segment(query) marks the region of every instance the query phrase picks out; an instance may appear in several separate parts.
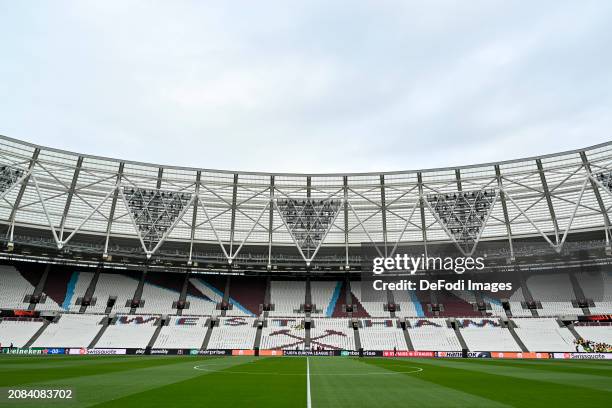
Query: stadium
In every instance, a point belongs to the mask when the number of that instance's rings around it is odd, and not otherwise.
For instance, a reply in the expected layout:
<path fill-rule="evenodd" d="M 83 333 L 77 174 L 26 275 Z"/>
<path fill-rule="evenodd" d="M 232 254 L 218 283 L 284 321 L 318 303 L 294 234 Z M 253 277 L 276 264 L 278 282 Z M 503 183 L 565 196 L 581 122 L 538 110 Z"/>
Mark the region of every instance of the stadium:
<path fill-rule="evenodd" d="M 425 170 L 372 173 L 312 174 L 241 172 L 151 164 L 74 153 L 1 136 L 0 143 L 0 220 L 2 246 L 0 272 L 0 335 L 3 390 L 17 389 L 15 398 L 2 400 L 6 404 L 42 406 L 40 399 L 19 398 L 20 393 L 57 389 L 75 394 L 73 399 L 47 399 L 48 406 L 177 406 L 199 404 L 266 406 L 394 406 L 413 403 L 422 406 L 601 406 L 609 404 L 612 349 L 612 296 L 610 208 L 612 204 L 612 143 L 526 159 Z M 483 268 L 469 272 L 470 280 L 488 283 L 506 282 L 498 291 L 484 285 L 432 290 L 372 290 L 371 278 L 454 280 L 453 271 L 396 269 L 373 275 L 373 258 L 393 258 L 400 255 L 481 259 Z"/>

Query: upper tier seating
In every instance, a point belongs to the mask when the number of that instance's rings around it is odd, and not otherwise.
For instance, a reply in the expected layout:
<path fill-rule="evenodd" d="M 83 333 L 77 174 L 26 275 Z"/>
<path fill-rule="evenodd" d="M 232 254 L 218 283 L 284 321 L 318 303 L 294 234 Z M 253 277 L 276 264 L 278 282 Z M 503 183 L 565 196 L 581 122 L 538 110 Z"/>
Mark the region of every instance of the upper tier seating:
<path fill-rule="evenodd" d="M 604 272 L 590 273 L 577 273 L 576 276 L 583 291 L 586 298 L 593 300 L 595 306 L 589 307 L 589 311 L 593 314 L 607 314 L 612 313 L 612 272 L 608 271 L 602 271 Z"/>
<path fill-rule="evenodd" d="M 40 268 L 40 265 L 33 267 L 31 265 L 21 266 L 19 270 L 13 266 L 7 265 L 0 265 L 0 308 L 9 309 L 29 309 L 30 302 L 23 302 L 27 295 L 34 295 L 36 285 L 40 282 L 43 272 Z M 63 309 L 52 297 L 47 296 L 43 290 L 40 302 L 35 305 L 33 310 L 42 311 L 63 311 Z M 56 283 L 51 279 L 47 281 L 47 286 L 51 283 Z"/>
<path fill-rule="evenodd" d="M 32 295 L 34 291 L 35 287 L 19 273 L 14 266 L 0 265 L 0 307 L 7 309 L 28 309 L 29 303 L 24 303 L 24 298 L 28 295 Z"/>
<path fill-rule="evenodd" d="M 216 310 L 216 303 L 213 301 L 190 295 L 187 295 L 186 300 L 189 304 L 189 308 L 183 310 L 182 315 L 203 315 L 212 316 L 219 315 L 220 311 Z"/>
<path fill-rule="evenodd" d="M 361 318 L 370 317 L 389 318 L 391 313 L 383 309 L 388 301 L 386 291 L 365 290 L 369 282 L 354 281 L 347 300 L 345 284 L 335 281 L 323 281 L 311 280 L 311 301 L 316 307 L 311 317 L 348 317 L 342 305 L 353 302 L 354 308 L 352 317 Z M 84 297 L 93 277 L 93 272 L 74 272 L 67 267 L 54 266 L 51 270 L 44 286 L 49 295 L 43 296 L 44 302 L 36 304 L 35 311 L 59 311 L 80 312 L 81 307 L 76 300 Z M 571 304 L 575 297 L 568 273 L 554 273 L 527 276 L 527 284 L 535 300 L 542 304 L 542 308 L 536 310 L 540 317 L 567 315 L 580 315 L 584 312 Z M 176 315 L 177 310 L 171 307 L 178 300 L 186 275 L 161 272 L 149 272 L 145 280 L 142 293 L 143 304 L 134 311 L 138 314 Z M 106 313 L 108 298 L 117 297 L 111 313 L 129 313 L 131 308 L 127 301 L 134 297 L 139 280 L 139 273 L 123 271 L 119 273 L 104 272 L 100 274 L 93 295 L 95 302 L 84 310 L 87 314 Z M 0 265 L 0 307 L 7 309 L 28 309 L 31 305 L 23 299 L 34 293 L 36 282 L 42 275 L 44 267 L 31 268 Z M 190 305 L 182 311 L 182 315 L 211 316 L 220 316 L 222 311 L 216 307 L 223 300 L 223 289 L 226 277 L 190 277 L 186 299 Z M 241 276 L 231 277 L 229 304 L 233 306 L 226 312 L 226 316 L 244 316 L 253 317 L 259 314 L 266 287 L 266 279 Z M 305 303 L 305 281 L 271 281 L 271 301 L 276 308 L 269 313 L 269 317 L 305 317 L 300 311 L 300 306 Z M 588 306 L 591 314 L 612 314 L 612 277 L 608 271 L 575 273 L 586 298 L 594 302 L 594 306 Z M 454 291 L 447 293 L 439 293 L 437 301 L 445 307 L 439 317 L 482 317 L 482 313 L 474 310 L 471 304 L 476 298 L 472 292 L 462 291 Z M 425 305 L 432 301 L 427 294 L 404 291 L 393 291 L 394 301 L 399 307 L 395 315 L 399 317 L 436 317 Z M 492 307 L 486 313 L 495 316 L 506 316 L 499 299 L 509 298 L 512 317 L 532 317 L 532 312 L 521 305 L 524 300 L 523 289 L 519 286 L 503 294 L 483 292 L 483 300 Z M 255 293 L 251 297 L 249 285 L 255 281 Z"/>
<path fill-rule="evenodd" d="M 568 273 L 556 273 L 554 274 L 545 274 L 532 276 L 527 279 L 527 285 L 531 293 L 534 300 L 541 302 L 542 308 L 537 310 L 539 316 L 556 316 L 572 314 L 583 314 L 581 308 L 574 308 L 571 302 L 575 297 Z"/>
<path fill-rule="evenodd" d="M 509 302 L 510 306 L 510 309 L 513 317 L 528 317 L 532 316 L 531 310 L 523 308 L 522 304 L 519 302 Z"/>
<path fill-rule="evenodd" d="M 457 292 L 463 296 L 459 296 L 454 292 L 443 290 L 441 291 L 436 291 L 438 303 L 443 305 L 443 309 L 440 313 L 440 316 L 453 317 L 478 317 L 482 315 L 478 310 L 474 310 L 474 306 L 468 302 L 475 301 L 474 295 L 468 296 L 468 292 Z M 470 300 L 465 300 L 464 297 L 466 297 Z"/>
<path fill-rule="evenodd" d="M 589 307 L 589 311 L 593 314 L 608 314 L 612 313 L 612 301 L 595 301 L 595 307 Z"/>
<path fill-rule="evenodd" d="M 424 312 L 422 304 L 419 301 L 414 292 L 410 291 L 394 291 L 394 300 L 397 305 L 399 305 L 399 310 L 395 312 L 397 317 L 424 317 Z"/>
<path fill-rule="evenodd" d="M 522 288 L 517 287 L 515 291 L 509 299 L 509 303 L 511 312 L 513 317 L 522 317 L 520 316 L 528 317 L 532 316 L 531 310 L 523 308 L 522 303 L 525 299 Z"/>
<path fill-rule="evenodd" d="M 537 309 L 538 315 L 543 317 L 546 316 L 555 317 L 569 315 L 582 315 L 584 314 L 581 308 L 577 308 L 573 306 L 571 302 L 550 302 L 542 301 L 541 303 L 542 309 Z"/>
<path fill-rule="evenodd" d="M 574 274 L 586 298 L 594 300 L 612 301 L 612 272 L 606 271 L 599 272 L 578 272 Z"/>
<path fill-rule="evenodd" d="M 87 308 L 87 313 L 101 313 L 105 312 L 109 297 L 113 296 L 117 297 L 114 307 L 112 308 L 112 312 L 129 313 L 131 308 L 125 304 L 133 298 L 138 284 L 138 280 L 128 276 L 119 274 L 100 273 L 93 296 L 96 300 L 96 304 Z"/>
<path fill-rule="evenodd" d="M 172 309 L 173 302 L 175 302 L 179 299 L 180 293 L 172 290 L 154 285 L 148 282 L 144 283 L 141 299 L 145 302 L 142 307 L 137 308 L 137 313 L 142 314 L 176 314 L 176 309 Z"/>
<path fill-rule="evenodd" d="M 214 287 L 204 280 L 199 278 L 191 278 L 189 281 L 191 286 L 192 292 L 188 292 L 186 300 L 189 302 L 189 308 L 183 311 L 183 314 L 217 316 L 221 314 L 221 311 L 216 309 L 216 305 L 222 302 L 223 294 L 218 292 Z"/>
<path fill-rule="evenodd" d="M 311 296 L 312 304 L 316 305 L 316 310 L 312 310 L 311 316 L 325 316 L 332 301 L 336 287 L 339 282 L 331 281 L 311 281 Z"/>
<path fill-rule="evenodd" d="M 384 304 L 388 303 L 386 291 L 377 291 L 370 288 L 365 288 L 364 285 L 368 285 L 368 282 L 354 281 L 351 284 L 351 290 L 353 294 L 361 304 L 368 314 L 372 317 L 390 317 L 390 313 L 384 310 Z"/>
<path fill-rule="evenodd" d="M 528 277 L 526 281 L 534 300 L 539 301 L 550 301 L 552 302 L 569 301 L 571 302 L 575 297 L 568 273 L 556 273 L 554 274 L 548 274 L 536 275 Z"/>
<path fill-rule="evenodd" d="M 483 301 L 489 304 L 491 308 L 491 309 L 486 311 L 492 316 L 499 317 L 507 316 L 505 311 L 503 308 L 501 301 L 499 299 L 483 295 Z"/>
<path fill-rule="evenodd" d="M 266 287 L 266 278 L 253 277 L 248 279 L 241 279 L 237 278 L 231 280 L 230 291 L 230 299 L 238 302 L 243 306 L 245 310 L 249 311 L 251 316 L 255 316 L 259 315 L 261 306 L 264 302 Z"/>
<path fill-rule="evenodd" d="M 83 298 L 94 276 L 94 273 L 88 272 L 77 272 L 77 277 L 72 293 L 68 292 L 65 300 L 64 301 L 64 305 L 67 306 L 67 310 L 71 312 L 79 312 L 82 305 L 77 305 L 76 302 L 78 298 Z M 89 310 L 90 313 L 93 310 Z"/>
<path fill-rule="evenodd" d="M 297 316 L 303 316 L 303 314 L 299 312 L 300 307 L 305 301 L 305 295 L 306 287 L 304 281 L 271 281 L 270 296 L 271 294 L 271 302 L 274 306 L 274 311 L 270 311 L 269 316 L 282 316 L 286 317 Z"/>

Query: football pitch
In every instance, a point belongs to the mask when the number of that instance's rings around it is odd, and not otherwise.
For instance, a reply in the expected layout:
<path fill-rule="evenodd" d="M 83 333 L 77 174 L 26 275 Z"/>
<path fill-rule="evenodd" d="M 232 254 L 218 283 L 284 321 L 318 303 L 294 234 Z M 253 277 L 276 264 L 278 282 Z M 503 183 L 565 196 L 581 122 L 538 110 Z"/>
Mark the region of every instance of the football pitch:
<path fill-rule="evenodd" d="M 222 357 L 64 356 L 31 357 L 26 356 L 1 356 L 0 361 L 0 406 L 39 407 L 74 407 L 79 406 L 114 407 L 314 407 L 501 407 L 505 406 L 526 407 L 609 407 L 612 400 L 612 363 L 604 361 L 561 360 L 409 359 L 330 357 Z M 70 400 L 8 399 L 9 389 L 18 390 L 72 389 L 73 393 Z"/>

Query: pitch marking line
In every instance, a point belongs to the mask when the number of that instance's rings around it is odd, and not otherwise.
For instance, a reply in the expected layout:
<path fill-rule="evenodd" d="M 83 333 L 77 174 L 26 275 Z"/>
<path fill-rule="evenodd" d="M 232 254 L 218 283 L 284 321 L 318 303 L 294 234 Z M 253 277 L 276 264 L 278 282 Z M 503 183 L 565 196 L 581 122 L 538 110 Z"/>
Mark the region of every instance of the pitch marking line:
<path fill-rule="evenodd" d="M 310 377 L 309 359 L 307 356 L 307 408 L 312 408 L 311 401 L 311 396 Z"/>

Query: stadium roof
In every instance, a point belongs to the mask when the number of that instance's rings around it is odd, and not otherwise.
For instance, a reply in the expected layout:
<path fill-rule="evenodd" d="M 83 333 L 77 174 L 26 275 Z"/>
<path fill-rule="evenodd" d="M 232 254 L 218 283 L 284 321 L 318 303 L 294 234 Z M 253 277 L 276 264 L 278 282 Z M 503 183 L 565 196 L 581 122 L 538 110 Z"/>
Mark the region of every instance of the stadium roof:
<path fill-rule="evenodd" d="M 112 253 L 113 240 L 138 241 L 142 254 L 152 257 L 169 244 L 184 247 L 186 256 L 192 258 L 193 248 L 201 244 L 216 244 L 230 262 L 246 247 L 268 247 L 269 263 L 276 247 L 294 248 L 307 265 L 314 261 L 322 248 L 345 249 L 348 258 L 348 247 L 370 245 L 381 254 L 390 255 L 402 244 L 454 243 L 465 254 L 471 253 L 481 240 L 504 240 L 512 253 L 512 241 L 519 237 L 535 237 L 560 252 L 569 232 L 601 230 L 601 238 L 609 242 L 609 211 L 612 201 L 610 186 L 612 142 L 578 150 L 524 159 L 449 168 L 375 173 L 325 174 L 303 174 L 239 172 L 156 165 L 67 152 L 0 136 L 0 165 L 4 166 L 0 175 L 0 224 L 5 225 L 6 241 L 11 243 L 20 229 L 39 230 L 51 235 L 58 248 L 68 247 L 84 237 L 97 243 L 105 254 Z"/>

